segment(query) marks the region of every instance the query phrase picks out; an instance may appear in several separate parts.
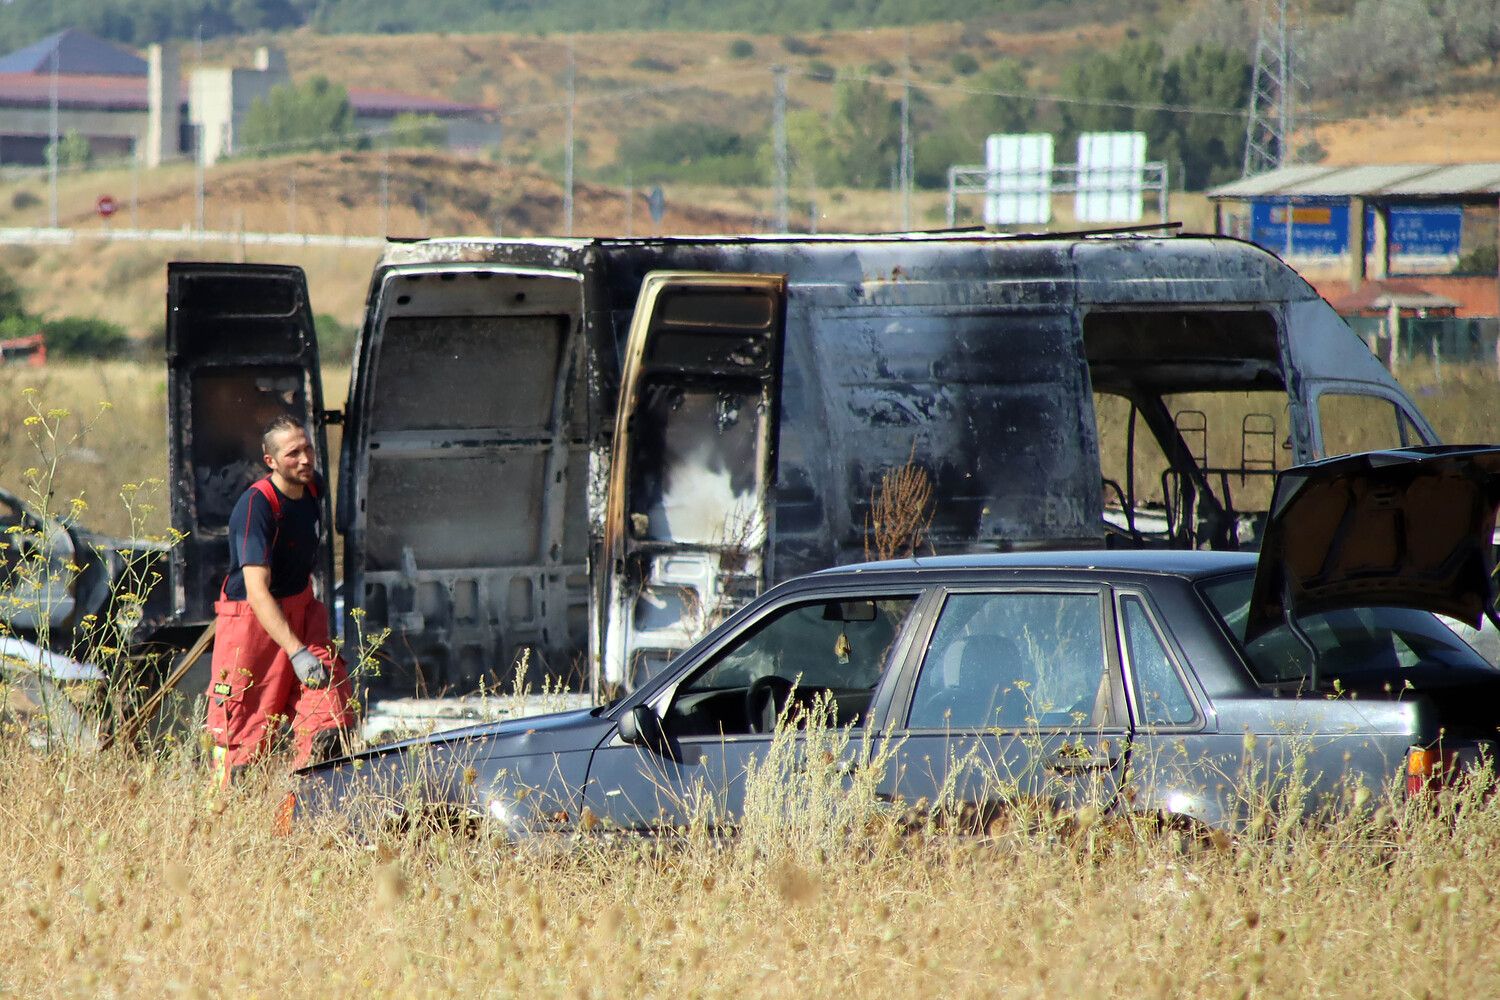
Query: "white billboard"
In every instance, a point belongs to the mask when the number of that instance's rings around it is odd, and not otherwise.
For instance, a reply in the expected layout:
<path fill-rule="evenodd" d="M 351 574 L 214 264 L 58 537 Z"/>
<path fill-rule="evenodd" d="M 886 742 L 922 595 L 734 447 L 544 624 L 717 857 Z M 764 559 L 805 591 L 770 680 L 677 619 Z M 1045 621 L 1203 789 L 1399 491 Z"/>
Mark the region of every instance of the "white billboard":
<path fill-rule="evenodd" d="M 987 225 L 1044 225 L 1050 222 L 1053 166 L 1053 137 L 1048 134 L 993 134 L 986 139 L 986 166 L 984 220 Z"/>
<path fill-rule="evenodd" d="M 1075 197 L 1075 214 L 1078 222 L 1136 222 L 1142 220 L 1146 140 L 1143 132 L 1113 132 L 1109 133 L 1084 133 L 1078 137 L 1077 154 L 1078 181 Z"/>

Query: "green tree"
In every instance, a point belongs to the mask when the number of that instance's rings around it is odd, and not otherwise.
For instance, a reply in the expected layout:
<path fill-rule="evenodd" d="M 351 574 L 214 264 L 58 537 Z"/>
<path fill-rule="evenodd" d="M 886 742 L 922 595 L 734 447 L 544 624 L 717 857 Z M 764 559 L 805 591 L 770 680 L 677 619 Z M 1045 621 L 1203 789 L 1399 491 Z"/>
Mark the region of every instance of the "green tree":
<path fill-rule="evenodd" d="M 345 89 L 318 75 L 301 84 L 285 84 L 274 87 L 266 98 L 254 101 L 246 116 L 239 140 L 240 147 L 251 155 L 270 155 L 292 149 L 335 149 L 355 144 L 357 138 L 354 133 L 354 115 Z"/>
<path fill-rule="evenodd" d="M 1220 110 L 1222 114 L 1203 113 L 1174 115 L 1171 142 L 1177 161 L 1172 165 L 1186 188 L 1198 190 L 1236 177 L 1242 165 L 1245 121 L 1236 113 L 1246 105 L 1252 69 L 1242 53 L 1222 48 L 1198 45 L 1168 65 L 1166 91 L 1170 103 Z"/>
<path fill-rule="evenodd" d="M 1177 184 L 1195 190 L 1228 176 L 1239 166 L 1243 145 L 1243 119 L 1239 115 L 1248 95 L 1250 69 L 1244 54 L 1213 46 L 1197 46 L 1170 62 L 1156 42 L 1132 42 L 1110 55 L 1094 57 L 1071 68 L 1064 86 L 1081 100 L 1061 105 L 1062 149 L 1069 149 L 1083 132 L 1136 131 L 1146 133 L 1148 158 L 1167 161 Z"/>
<path fill-rule="evenodd" d="M 92 149 L 88 139 L 75 130 L 70 130 L 59 139 L 54 150 L 51 143 L 48 147 L 47 154 L 49 161 L 55 154 L 59 167 L 86 167 L 92 160 Z"/>
<path fill-rule="evenodd" d="M 879 187 L 888 184 L 897 161 L 900 141 L 900 118 L 899 103 L 891 98 L 885 88 L 866 81 L 849 80 L 838 83 L 835 94 L 835 110 L 829 129 L 829 138 L 839 175 L 836 180 L 855 187 Z"/>

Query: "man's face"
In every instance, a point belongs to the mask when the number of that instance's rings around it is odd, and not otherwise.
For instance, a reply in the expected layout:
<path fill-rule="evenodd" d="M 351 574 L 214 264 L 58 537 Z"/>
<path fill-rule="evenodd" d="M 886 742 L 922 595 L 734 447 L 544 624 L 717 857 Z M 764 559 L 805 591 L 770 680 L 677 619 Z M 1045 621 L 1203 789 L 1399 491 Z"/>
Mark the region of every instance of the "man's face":
<path fill-rule="evenodd" d="M 305 486 L 312 482 L 315 469 L 312 443 L 305 431 L 299 428 L 278 431 L 272 435 L 270 450 L 264 457 L 267 467 L 289 482 Z"/>

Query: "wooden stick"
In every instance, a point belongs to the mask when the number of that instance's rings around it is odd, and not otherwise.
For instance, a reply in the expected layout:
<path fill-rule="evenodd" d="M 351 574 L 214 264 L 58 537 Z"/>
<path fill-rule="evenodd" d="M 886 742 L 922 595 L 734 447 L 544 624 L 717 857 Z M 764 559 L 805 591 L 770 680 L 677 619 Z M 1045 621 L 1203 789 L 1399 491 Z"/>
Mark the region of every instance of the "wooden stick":
<path fill-rule="evenodd" d="M 211 645 L 215 632 L 216 622 L 209 622 L 182 660 L 165 679 L 161 685 L 142 706 L 139 711 L 121 727 L 118 733 L 108 736 L 102 741 L 101 749 L 107 749 L 117 741 L 131 743 L 141 729 L 158 711 L 167 694 L 173 690 L 187 672 Z"/>

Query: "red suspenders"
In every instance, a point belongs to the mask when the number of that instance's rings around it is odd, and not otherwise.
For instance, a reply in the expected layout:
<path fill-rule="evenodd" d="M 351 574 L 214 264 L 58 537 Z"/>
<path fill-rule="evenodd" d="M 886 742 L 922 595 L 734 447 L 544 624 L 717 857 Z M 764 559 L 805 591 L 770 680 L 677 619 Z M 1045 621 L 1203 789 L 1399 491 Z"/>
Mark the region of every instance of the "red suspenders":
<path fill-rule="evenodd" d="M 279 494 L 268 475 L 251 483 L 249 488 L 255 491 L 265 498 L 269 505 L 273 514 L 274 529 L 270 548 L 273 553 L 282 517 L 282 512 Z M 318 494 L 317 488 L 314 482 L 309 482 L 306 487 L 312 498 L 317 498 Z M 227 576 L 221 587 L 220 600 L 228 600 L 225 588 L 227 588 Z"/>

